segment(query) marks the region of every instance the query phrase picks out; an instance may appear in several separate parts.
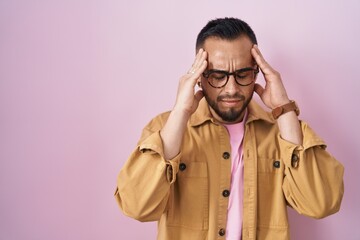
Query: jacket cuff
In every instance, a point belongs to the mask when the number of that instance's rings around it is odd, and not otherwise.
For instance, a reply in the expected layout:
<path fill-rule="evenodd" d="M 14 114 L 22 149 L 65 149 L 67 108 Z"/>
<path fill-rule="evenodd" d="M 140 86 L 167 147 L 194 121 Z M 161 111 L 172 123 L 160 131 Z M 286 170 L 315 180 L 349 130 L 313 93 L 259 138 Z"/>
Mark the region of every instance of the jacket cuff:
<path fill-rule="evenodd" d="M 165 170 L 166 177 L 169 183 L 172 184 L 176 179 L 176 175 L 179 170 L 179 165 L 180 161 L 181 153 L 180 153 L 172 159 L 168 160 L 166 160 L 164 156 L 163 145 L 162 140 L 160 135 L 160 131 L 156 131 L 147 138 L 141 143 L 139 145 L 139 151 L 142 153 L 155 154 L 159 154 L 161 158 L 161 162 L 162 160 L 165 165 Z M 163 164 L 161 168 L 163 168 L 164 166 Z"/>
<path fill-rule="evenodd" d="M 283 139 L 280 135 L 278 135 L 279 143 L 281 151 L 281 156 L 286 166 L 294 168 L 297 168 L 303 157 L 305 151 L 309 149 L 314 147 L 318 147 L 326 149 L 326 145 L 324 141 L 309 127 L 307 123 L 300 121 L 303 137 L 303 144 L 299 145 L 295 144 Z"/>

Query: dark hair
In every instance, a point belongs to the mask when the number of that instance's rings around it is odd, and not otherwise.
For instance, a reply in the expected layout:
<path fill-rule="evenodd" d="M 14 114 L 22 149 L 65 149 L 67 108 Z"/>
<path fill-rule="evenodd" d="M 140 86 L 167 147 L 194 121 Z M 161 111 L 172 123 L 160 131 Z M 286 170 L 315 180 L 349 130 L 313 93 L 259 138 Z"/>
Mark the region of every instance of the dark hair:
<path fill-rule="evenodd" d="M 211 37 L 215 37 L 226 40 L 233 40 L 243 35 L 247 36 L 251 40 L 253 44 L 257 44 L 257 40 L 255 34 L 249 25 L 245 22 L 239 19 L 235 18 L 218 18 L 220 19 L 215 19 L 208 22 L 206 26 L 201 30 L 197 37 L 196 44 L 196 49 L 201 48 L 204 44 L 206 39 Z"/>

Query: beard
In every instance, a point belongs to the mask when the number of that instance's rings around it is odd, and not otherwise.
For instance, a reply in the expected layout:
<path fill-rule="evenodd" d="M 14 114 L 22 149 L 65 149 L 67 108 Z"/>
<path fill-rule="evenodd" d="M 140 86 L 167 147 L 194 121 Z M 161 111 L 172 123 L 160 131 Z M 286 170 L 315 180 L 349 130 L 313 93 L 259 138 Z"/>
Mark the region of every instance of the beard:
<path fill-rule="evenodd" d="M 235 122 L 239 120 L 239 119 L 246 109 L 252 98 L 253 93 L 247 100 L 244 95 L 242 95 L 238 93 L 235 94 L 231 96 L 232 95 L 226 95 L 218 96 L 215 102 L 212 98 L 210 98 L 208 94 L 203 89 L 204 95 L 206 100 L 209 105 L 222 120 L 226 122 Z M 222 111 L 219 107 L 218 102 L 223 100 L 224 99 L 234 99 L 238 100 L 243 101 L 243 103 L 242 107 L 238 110 L 234 108 L 230 108 L 230 109 L 226 111 Z"/>

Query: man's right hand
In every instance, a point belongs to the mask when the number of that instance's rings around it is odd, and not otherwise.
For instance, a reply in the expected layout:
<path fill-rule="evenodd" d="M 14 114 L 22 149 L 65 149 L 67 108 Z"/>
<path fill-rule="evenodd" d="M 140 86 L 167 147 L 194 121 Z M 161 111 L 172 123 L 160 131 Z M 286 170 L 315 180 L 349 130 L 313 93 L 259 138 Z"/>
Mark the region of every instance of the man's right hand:
<path fill-rule="evenodd" d="M 200 81 L 201 74 L 203 73 L 207 66 L 207 52 L 202 49 L 200 49 L 197 54 L 194 62 L 192 66 L 189 70 L 188 73 L 181 77 L 179 83 L 176 101 L 175 105 L 173 110 L 177 112 L 178 111 L 183 112 L 186 116 L 190 117 L 194 113 L 198 106 L 199 102 L 203 98 L 203 93 L 200 89 L 194 94 L 194 88 L 196 84 Z"/>
<path fill-rule="evenodd" d="M 197 54 L 194 62 L 187 74 L 180 78 L 176 101 L 175 105 L 169 116 L 167 121 L 160 133 L 162 139 L 164 151 L 164 157 L 168 160 L 172 159 L 180 152 L 181 144 L 184 132 L 186 128 L 187 123 L 190 117 L 196 110 L 203 95 L 202 90 L 198 90 L 195 94 L 194 89 L 197 82 L 201 80 L 200 78 L 207 66 L 207 53 L 202 49 L 200 49 Z"/>

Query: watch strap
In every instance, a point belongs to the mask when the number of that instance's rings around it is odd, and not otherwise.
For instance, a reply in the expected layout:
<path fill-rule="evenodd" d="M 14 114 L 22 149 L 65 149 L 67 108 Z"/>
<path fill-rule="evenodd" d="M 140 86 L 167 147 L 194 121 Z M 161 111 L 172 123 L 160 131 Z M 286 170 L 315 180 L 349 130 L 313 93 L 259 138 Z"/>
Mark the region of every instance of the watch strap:
<path fill-rule="evenodd" d="M 296 115 L 298 116 L 300 113 L 299 109 L 295 101 L 292 100 L 288 103 L 283 105 L 276 108 L 272 110 L 272 114 L 274 118 L 275 119 L 279 118 L 282 115 L 288 112 L 295 111 Z"/>

